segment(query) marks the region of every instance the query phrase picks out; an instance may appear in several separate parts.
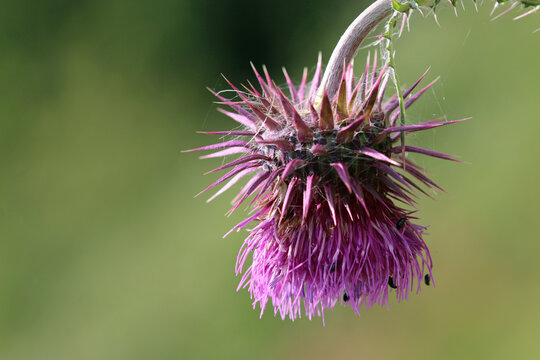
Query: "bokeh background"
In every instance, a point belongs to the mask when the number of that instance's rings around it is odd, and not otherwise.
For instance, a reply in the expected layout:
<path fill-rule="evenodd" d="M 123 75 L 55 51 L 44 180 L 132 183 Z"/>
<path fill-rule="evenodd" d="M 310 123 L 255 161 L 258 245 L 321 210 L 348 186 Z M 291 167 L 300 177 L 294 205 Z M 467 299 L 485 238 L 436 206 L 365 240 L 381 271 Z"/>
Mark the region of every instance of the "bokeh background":
<path fill-rule="evenodd" d="M 179 152 L 212 141 L 195 130 L 224 130 L 236 125 L 217 112 L 206 86 L 218 90 L 227 88 L 220 72 L 237 84 L 253 78 L 248 61 L 269 66 L 271 73 L 282 83 L 281 66 L 285 65 L 294 79 L 299 80 L 303 66 L 313 69 L 319 49 L 326 61 L 343 30 L 369 3 L 365 1 L 232 1 L 23 0 L 2 2 L 0 33 L 0 360 L 61 359 L 368 359 L 499 359 L 540 357 L 540 282 L 540 185 L 539 141 L 540 55 L 540 15 L 513 22 L 511 15 L 490 23 L 491 1 L 480 5 L 478 14 L 468 0 L 457 18 L 451 8 L 439 9 L 440 28 L 431 18 L 413 17 L 411 30 L 397 42 L 397 60 L 403 83 L 410 84 L 431 65 L 428 81 L 440 74 L 441 80 L 408 114 L 412 122 L 443 115 L 451 119 L 472 116 L 474 120 L 410 138 L 412 143 L 460 156 L 471 164 L 459 164 L 416 157 L 448 191 L 433 200 L 422 198 L 419 203 L 422 222 L 431 225 L 426 239 L 432 251 L 436 284 L 407 301 L 365 311 L 359 319 L 346 307 L 327 312 L 325 328 L 320 319 L 291 321 L 274 318 L 271 309 L 260 319 L 246 291 L 235 292 L 234 259 L 246 233 L 236 233 L 224 240 L 220 237 L 243 217 L 241 212 L 226 219 L 231 193 L 210 204 L 193 196 L 216 177 L 201 175 L 220 161 L 199 161 L 196 154 Z M 367 49 L 357 56 L 356 65 L 361 69 Z"/>

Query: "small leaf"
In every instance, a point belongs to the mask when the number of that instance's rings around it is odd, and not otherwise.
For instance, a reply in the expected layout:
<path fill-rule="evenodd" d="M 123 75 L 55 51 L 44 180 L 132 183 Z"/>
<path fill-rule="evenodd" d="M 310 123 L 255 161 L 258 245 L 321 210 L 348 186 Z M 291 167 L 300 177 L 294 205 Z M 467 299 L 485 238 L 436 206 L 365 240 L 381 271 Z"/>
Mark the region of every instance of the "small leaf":
<path fill-rule="evenodd" d="M 409 11 L 410 9 L 410 4 L 408 3 L 400 3 L 399 1 L 393 0 L 392 3 L 393 8 L 397 11 L 400 12 L 405 13 Z"/>

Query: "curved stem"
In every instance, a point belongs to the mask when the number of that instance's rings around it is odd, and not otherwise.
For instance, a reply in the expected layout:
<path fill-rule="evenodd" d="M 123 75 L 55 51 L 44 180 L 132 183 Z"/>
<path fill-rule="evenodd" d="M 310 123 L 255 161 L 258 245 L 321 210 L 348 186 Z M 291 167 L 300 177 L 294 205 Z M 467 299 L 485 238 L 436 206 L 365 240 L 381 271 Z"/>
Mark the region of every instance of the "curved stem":
<path fill-rule="evenodd" d="M 377 0 L 359 15 L 347 29 L 341 37 L 332 54 L 317 93 L 316 103 L 319 104 L 324 94 L 325 88 L 331 100 L 337 93 L 341 81 L 343 66 L 350 63 L 357 51 L 361 43 L 365 38 L 379 23 L 392 14 L 392 4 L 391 0 Z"/>

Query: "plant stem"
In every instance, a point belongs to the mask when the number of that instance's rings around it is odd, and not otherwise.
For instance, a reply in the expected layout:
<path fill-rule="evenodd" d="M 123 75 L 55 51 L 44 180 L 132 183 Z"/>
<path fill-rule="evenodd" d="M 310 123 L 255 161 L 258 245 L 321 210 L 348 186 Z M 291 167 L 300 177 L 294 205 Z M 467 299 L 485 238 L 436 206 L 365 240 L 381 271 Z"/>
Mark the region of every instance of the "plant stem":
<path fill-rule="evenodd" d="M 397 21 L 398 13 L 395 13 L 389 21 L 387 27 L 387 31 L 385 36 L 387 43 L 386 49 L 388 53 L 388 65 L 392 70 L 393 77 L 394 83 L 396 87 L 396 91 L 398 96 L 400 111 L 400 126 L 404 126 L 406 122 L 405 109 L 405 105 L 404 101 L 403 94 L 399 81 L 396 69 L 395 62 L 393 44 L 393 34 L 395 27 Z M 404 158 L 405 146 L 405 133 L 401 130 L 400 137 L 402 150 Z"/>
<path fill-rule="evenodd" d="M 315 106 L 319 108 L 325 89 L 331 100 L 336 96 L 342 76 L 344 66 L 350 64 L 361 43 L 365 38 L 379 23 L 392 14 L 393 9 L 391 0 L 377 0 L 359 15 L 347 29 L 341 37 L 332 54 L 317 92 Z"/>

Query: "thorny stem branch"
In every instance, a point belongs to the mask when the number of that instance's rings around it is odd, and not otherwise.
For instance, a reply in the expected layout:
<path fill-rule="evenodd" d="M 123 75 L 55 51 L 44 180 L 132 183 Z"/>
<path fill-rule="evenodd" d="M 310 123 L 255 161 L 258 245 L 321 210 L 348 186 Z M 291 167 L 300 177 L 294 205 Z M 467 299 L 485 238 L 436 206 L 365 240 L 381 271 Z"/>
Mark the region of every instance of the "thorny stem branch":
<path fill-rule="evenodd" d="M 385 35 L 387 45 L 386 49 L 388 58 L 388 65 L 392 70 L 392 74 L 398 97 L 400 110 L 400 126 L 404 126 L 406 118 L 405 117 L 405 107 L 403 95 L 403 92 L 400 85 L 395 65 L 394 51 L 392 39 L 398 15 L 396 12 L 389 21 L 387 27 Z M 402 150 L 404 158 L 405 148 L 405 135 L 404 131 L 401 131 L 400 136 Z"/>
<path fill-rule="evenodd" d="M 393 10 L 391 0 L 377 0 L 359 15 L 347 29 L 340 39 L 332 54 L 318 90 L 316 104 L 320 105 L 325 90 L 325 88 L 331 100 L 336 96 L 341 80 L 344 65 L 348 65 L 351 61 L 356 53 L 361 43 L 371 31 L 382 21 L 392 14 Z"/>

